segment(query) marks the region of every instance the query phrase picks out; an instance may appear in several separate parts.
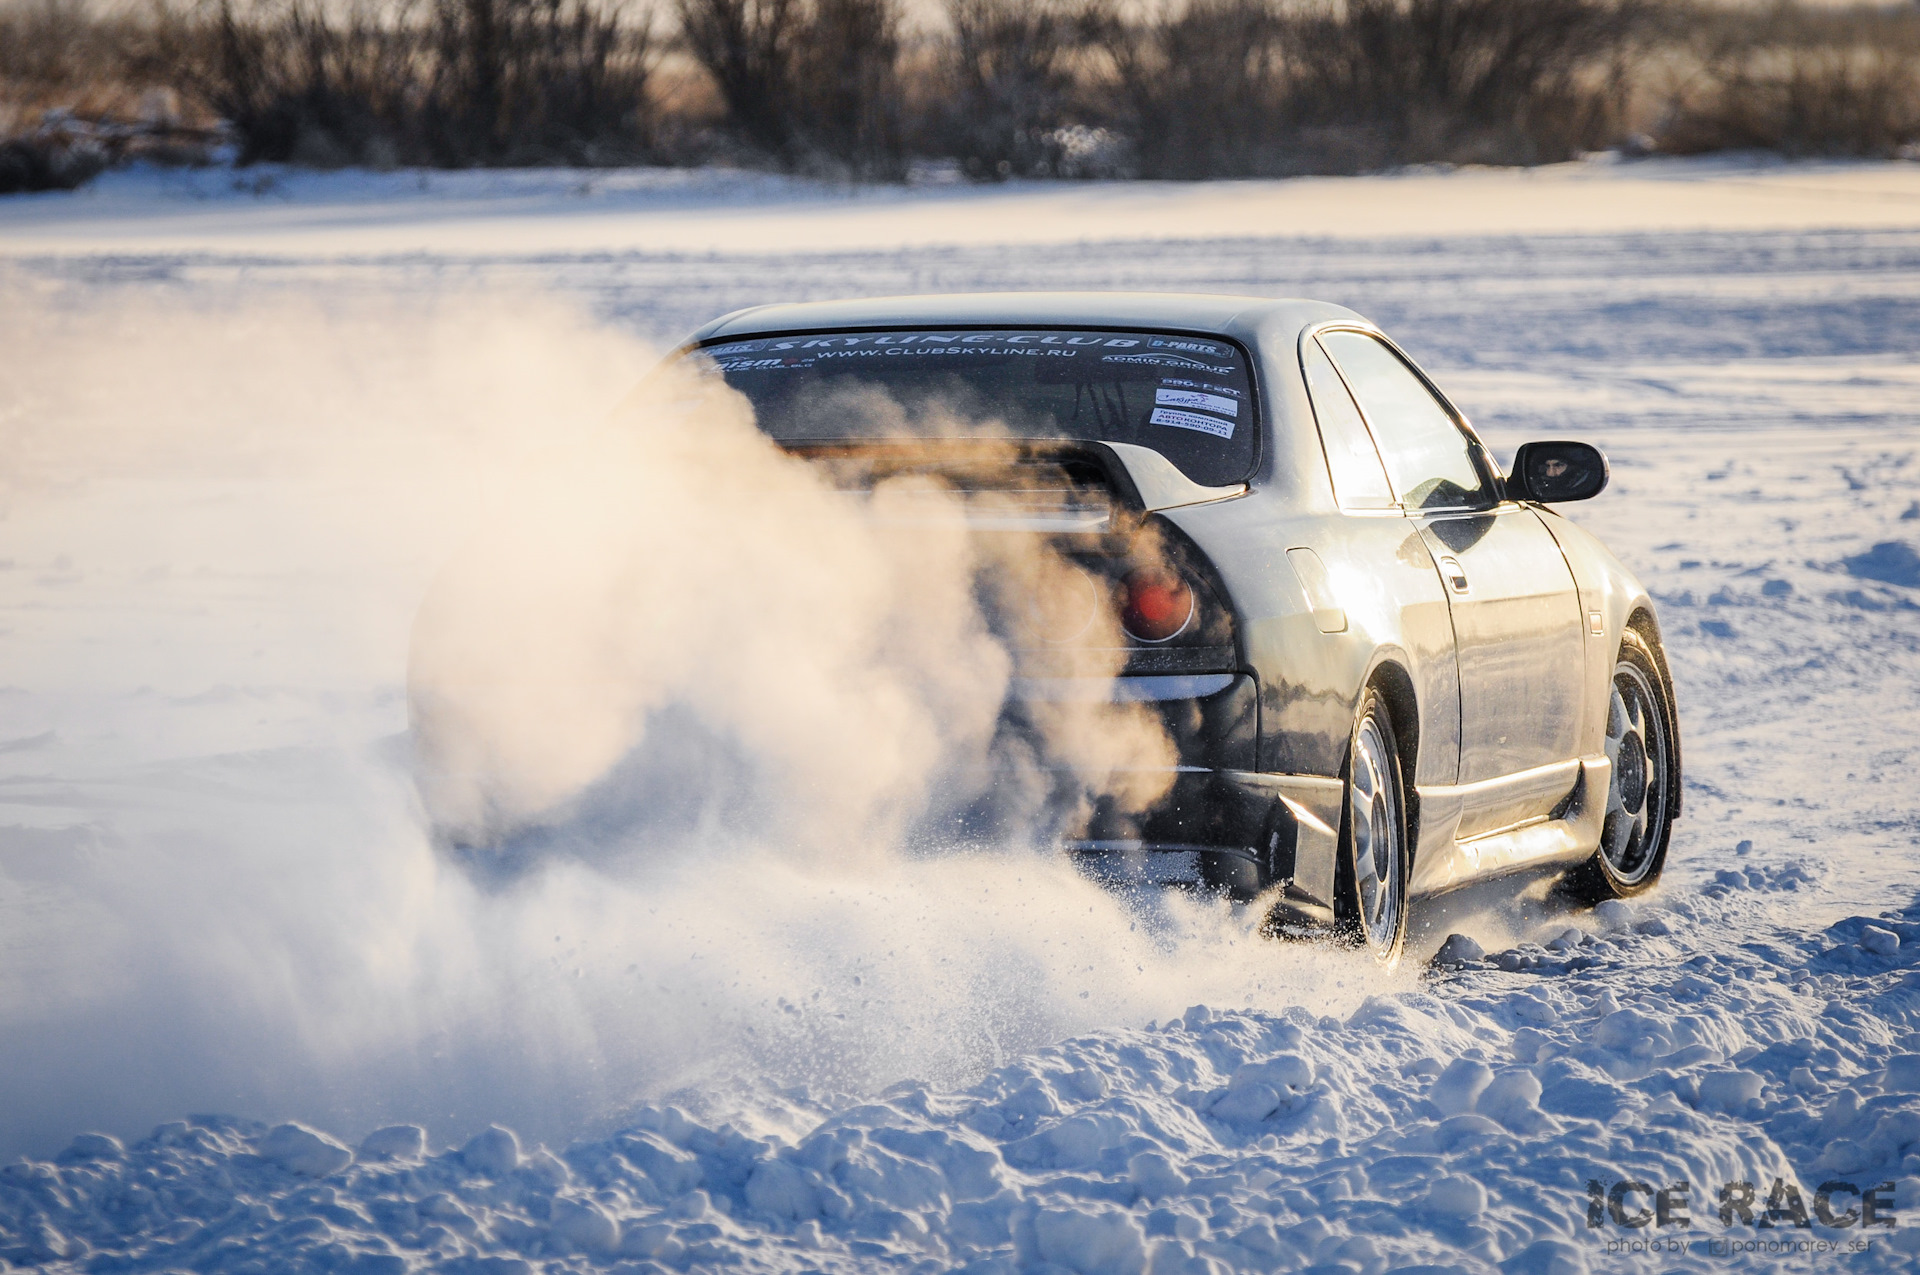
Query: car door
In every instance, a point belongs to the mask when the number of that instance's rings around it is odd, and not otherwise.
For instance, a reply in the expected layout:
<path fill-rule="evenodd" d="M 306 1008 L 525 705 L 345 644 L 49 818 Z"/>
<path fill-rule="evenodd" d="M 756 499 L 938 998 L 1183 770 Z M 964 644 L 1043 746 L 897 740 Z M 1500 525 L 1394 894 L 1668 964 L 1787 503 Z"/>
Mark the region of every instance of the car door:
<path fill-rule="evenodd" d="M 1449 406 L 1391 346 L 1371 333 L 1334 329 L 1319 336 L 1367 419 L 1403 513 L 1419 527 L 1440 572 L 1450 604 L 1459 674 L 1461 727 L 1457 783 L 1468 788 L 1458 836 L 1466 837 L 1547 813 L 1572 784 L 1571 764 L 1578 755 L 1585 637 L 1576 585 L 1557 543 L 1531 508 L 1500 500 L 1489 460 Z"/>
<path fill-rule="evenodd" d="M 1313 546 L 1327 573 L 1340 577 L 1349 596 L 1364 588 L 1373 594 L 1374 609 L 1389 622 L 1369 637 L 1396 642 L 1407 657 L 1421 716 L 1418 766 L 1412 781 L 1421 786 L 1456 782 L 1459 694 L 1450 607 L 1422 534 L 1403 517 L 1370 431 L 1353 398 L 1323 349 L 1310 337 L 1301 343 L 1301 361 L 1340 517 Z"/>

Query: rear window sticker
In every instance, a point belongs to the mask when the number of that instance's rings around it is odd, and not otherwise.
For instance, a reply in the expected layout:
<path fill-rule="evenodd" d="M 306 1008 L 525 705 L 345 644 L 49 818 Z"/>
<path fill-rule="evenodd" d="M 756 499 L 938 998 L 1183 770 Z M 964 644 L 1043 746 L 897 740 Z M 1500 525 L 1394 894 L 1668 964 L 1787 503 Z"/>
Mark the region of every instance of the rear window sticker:
<path fill-rule="evenodd" d="M 1102 361 L 1107 363 L 1134 364 L 1179 368 L 1225 376 L 1232 374 L 1232 369 L 1219 367 L 1177 354 L 1134 353 L 1122 355 L 1104 355 Z"/>
<path fill-rule="evenodd" d="M 1169 408 L 1155 408 L 1150 416 L 1150 423 L 1203 432 L 1224 439 L 1229 439 L 1234 435 L 1235 422 L 1197 413 Z"/>
<path fill-rule="evenodd" d="M 1238 388 L 1185 378 L 1173 377 L 1161 377 L 1159 383 L 1166 387 L 1194 390 L 1231 397 L 1238 399 L 1243 397 L 1243 392 Z"/>
<path fill-rule="evenodd" d="M 1157 389 L 1155 398 L 1156 404 L 1180 408 L 1199 409 L 1237 418 L 1239 404 L 1235 399 L 1197 390 L 1176 389 L 1163 387 Z"/>
<path fill-rule="evenodd" d="M 1217 357 L 1225 357 L 1229 352 L 1217 345 L 1193 340 L 1161 337 L 1153 337 L 1148 342 L 1149 347 L 1174 349 Z"/>

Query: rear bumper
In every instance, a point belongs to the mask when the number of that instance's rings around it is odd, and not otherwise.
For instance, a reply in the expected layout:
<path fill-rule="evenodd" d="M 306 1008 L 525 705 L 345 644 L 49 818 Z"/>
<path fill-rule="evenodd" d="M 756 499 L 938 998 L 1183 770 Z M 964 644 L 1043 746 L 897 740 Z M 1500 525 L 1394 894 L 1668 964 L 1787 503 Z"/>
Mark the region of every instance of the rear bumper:
<path fill-rule="evenodd" d="M 1194 768 L 1179 772 L 1167 797 L 1148 813 L 1133 836 L 1099 836 L 1101 827 L 1089 827 L 1087 836 L 1063 841 L 1060 846 L 1097 877 L 1119 884 L 1196 886 L 1217 889 L 1245 899 L 1277 886 L 1295 920 L 1323 923 L 1332 919 L 1335 855 L 1343 787 L 1338 779 Z"/>
<path fill-rule="evenodd" d="M 1179 769 L 1254 769 L 1258 739 L 1258 683 L 1249 673 L 1205 673 L 1140 675 L 1111 678 L 1015 678 L 1008 694 L 1014 704 L 1045 702 L 1129 702 L 1149 705 L 1161 718 L 1174 745 Z"/>
<path fill-rule="evenodd" d="M 1332 869 L 1341 788 L 1338 780 L 1257 772 L 1258 685 L 1247 673 L 1125 676 L 1117 679 L 1019 679 L 1011 689 L 1014 700 L 1113 699 L 1150 704 L 1159 714 L 1175 747 L 1176 760 L 1167 794 L 1143 815 L 1097 810 L 1081 834 L 1059 845 L 1100 878 L 1126 883 L 1203 886 L 1248 897 L 1278 883 L 1306 916 L 1331 915 Z"/>

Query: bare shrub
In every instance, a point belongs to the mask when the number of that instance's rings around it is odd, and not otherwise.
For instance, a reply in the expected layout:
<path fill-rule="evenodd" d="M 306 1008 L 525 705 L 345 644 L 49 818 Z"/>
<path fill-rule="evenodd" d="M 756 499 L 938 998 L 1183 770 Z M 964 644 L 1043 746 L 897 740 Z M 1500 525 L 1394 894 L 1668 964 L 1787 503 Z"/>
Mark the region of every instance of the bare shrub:
<path fill-rule="evenodd" d="M 1433 161 L 1531 163 L 1560 159 L 1616 139 L 1624 117 L 1629 56 L 1647 28 L 1643 0 L 1190 0 L 1181 7 L 1163 6 L 1131 20 L 1108 19 L 1103 42 L 1112 68 L 1114 112 L 1132 141 L 1138 172 L 1155 177 L 1250 176 L 1362 171 L 1397 163 Z"/>
<path fill-rule="evenodd" d="M 73 189 L 89 180 L 106 166 L 109 156 L 104 149 L 54 130 L 37 130 L 33 133 L 0 140 L 0 195 L 23 192 Z"/>
<path fill-rule="evenodd" d="M 0 98 L 16 108 L 108 111 L 124 106 L 134 86 L 128 85 L 126 48 L 136 34 L 136 25 L 124 17 L 97 16 L 65 0 L 16 0 L 0 4 Z"/>
<path fill-rule="evenodd" d="M 924 143 L 930 151 L 959 159 L 966 174 L 977 180 L 1076 174 L 1073 126 L 1082 123 L 1075 108 L 1081 95 L 1081 63 L 1090 28 L 1085 7 L 1068 0 L 948 0 L 949 36 L 942 44 L 940 96 L 928 112 Z"/>
<path fill-rule="evenodd" d="M 216 119 L 171 87 L 172 69 L 160 52 L 172 42 L 181 21 L 167 10 L 94 12 L 69 0 L 0 0 L 0 192 L 73 188 L 114 164 L 134 157 L 170 164 L 206 163 L 219 136 Z"/>
<path fill-rule="evenodd" d="M 34 128 L 43 112 L 93 123 L 211 125 L 214 120 L 191 109 L 174 89 L 172 69 L 161 55 L 183 20 L 168 9 L 116 10 L 99 14 L 72 0 L 0 0 L 0 133 Z"/>
<path fill-rule="evenodd" d="M 430 29 L 436 71 L 424 116 L 428 147 L 448 165 L 474 162 L 475 157 L 513 164 L 564 162 L 581 165 L 636 162 L 650 157 L 654 136 L 648 85 L 656 51 L 650 22 L 628 23 L 615 10 L 590 0 L 437 0 Z"/>
<path fill-rule="evenodd" d="M 238 163 L 297 162 L 323 167 L 398 159 L 403 141 L 408 89 L 413 78 L 416 38 L 403 25 L 377 21 L 362 7 L 337 20 L 297 2 L 278 12 L 238 14 L 224 1 L 212 19 L 212 42 L 185 71 L 201 96 L 233 127 L 238 143 Z"/>
<path fill-rule="evenodd" d="M 1760 17 L 1737 23 L 1726 18 L 1700 24 L 1690 42 L 1698 70 L 1674 90 L 1655 139 L 1660 149 L 1676 154 L 1733 149 L 1767 149 L 1793 155 L 1891 156 L 1920 138 L 1920 10 L 1819 11 L 1785 4 Z"/>
<path fill-rule="evenodd" d="M 786 167 L 866 178 L 891 178 L 902 174 L 905 164 L 900 77 L 901 19 L 898 0 L 678 0 L 685 47 L 713 78 L 726 108 L 726 125 L 739 144 Z"/>
<path fill-rule="evenodd" d="M 1194 0 L 1179 10 L 1162 9 L 1139 21 L 1107 20 L 1102 42 L 1113 66 L 1118 123 L 1132 141 L 1136 166 L 1141 176 L 1179 178 L 1264 175 L 1292 171 L 1285 144 L 1293 90 L 1284 54 L 1284 22 L 1271 0 Z"/>
<path fill-rule="evenodd" d="M 716 82 L 729 124 L 745 144 L 769 154 L 780 154 L 790 143 L 789 113 L 796 75 L 793 46 L 800 15 L 794 0 L 677 0 L 682 37 L 689 52 Z"/>
<path fill-rule="evenodd" d="M 1555 161 L 1615 140 L 1622 126 L 1628 58 L 1647 29 L 1651 11 L 1641 0 L 1348 0 L 1344 6 L 1299 14 L 1290 26 L 1296 70 L 1294 118 L 1302 126 L 1349 130 L 1367 139 L 1364 148 L 1380 161 L 1534 163 Z"/>
<path fill-rule="evenodd" d="M 339 14 L 301 0 L 276 8 L 238 12 L 224 0 L 215 19 L 213 49 L 186 73 L 197 91 L 236 129 L 242 163 L 280 160 L 317 166 L 417 164 L 445 167 L 555 163 L 598 165 L 641 162 L 653 157 L 654 117 L 647 89 L 657 47 L 650 25 L 628 23 L 593 0 L 439 0 L 422 16 L 409 7 L 379 11 L 362 4 Z"/>
<path fill-rule="evenodd" d="M 797 139 L 809 156 L 823 156 L 850 175 L 869 179 L 899 177 L 905 168 L 899 71 L 901 19 L 898 0 L 814 0 L 798 41 L 795 105 Z"/>

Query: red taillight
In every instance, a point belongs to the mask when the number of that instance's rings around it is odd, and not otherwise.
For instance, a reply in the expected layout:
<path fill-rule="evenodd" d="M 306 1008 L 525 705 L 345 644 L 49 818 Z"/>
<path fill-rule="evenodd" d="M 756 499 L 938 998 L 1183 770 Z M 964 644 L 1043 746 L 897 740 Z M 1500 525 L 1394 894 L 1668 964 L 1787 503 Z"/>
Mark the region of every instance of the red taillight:
<path fill-rule="evenodd" d="M 1189 585 L 1175 573 L 1163 568 L 1144 568 L 1130 573 L 1122 584 L 1120 615 L 1122 626 L 1131 637 L 1144 642 L 1164 642 L 1183 632 L 1193 620 L 1196 607 L 1193 592 Z"/>

